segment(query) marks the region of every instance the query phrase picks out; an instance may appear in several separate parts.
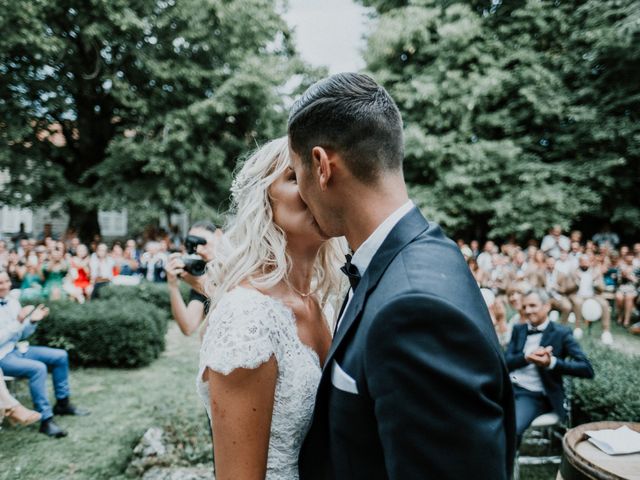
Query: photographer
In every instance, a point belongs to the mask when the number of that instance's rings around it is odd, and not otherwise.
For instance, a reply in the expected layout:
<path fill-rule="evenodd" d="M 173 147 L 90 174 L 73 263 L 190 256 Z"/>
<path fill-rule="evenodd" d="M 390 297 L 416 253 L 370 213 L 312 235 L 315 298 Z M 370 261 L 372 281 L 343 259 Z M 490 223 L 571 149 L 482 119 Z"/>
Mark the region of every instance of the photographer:
<path fill-rule="evenodd" d="M 185 245 L 188 255 L 184 256 L 180 253 L 175 253 L 170 256 L 166 269 L 172 313 L 183 334 L 190 335 L 198 328 L 208 312 L 208 300 L 206 296 L 200 293 L 203 289 L 202 277 L 206 263 L 213 258 L 216 243 L 222 232 L 214 224 L 204 221 L 193 224 L 185 241 Z M 186 305 L 180 292 L 178 278 L 182 279 L 191 286 L 191 291 Z"/>

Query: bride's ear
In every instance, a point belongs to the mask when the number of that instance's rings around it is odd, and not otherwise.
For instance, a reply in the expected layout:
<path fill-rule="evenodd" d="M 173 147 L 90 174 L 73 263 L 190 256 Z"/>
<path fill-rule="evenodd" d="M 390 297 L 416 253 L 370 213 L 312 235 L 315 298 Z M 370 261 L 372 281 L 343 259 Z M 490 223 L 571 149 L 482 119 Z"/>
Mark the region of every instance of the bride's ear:
<path fill-rule="evenodd" d="M 322 147 L 317 146 L 312 149 L 312 168 L 315 174 L 314 176 L 317 180 L 321 191 L 326 191 L 333 172 L 333 159 L 332 159 L 329 151 Z"/>

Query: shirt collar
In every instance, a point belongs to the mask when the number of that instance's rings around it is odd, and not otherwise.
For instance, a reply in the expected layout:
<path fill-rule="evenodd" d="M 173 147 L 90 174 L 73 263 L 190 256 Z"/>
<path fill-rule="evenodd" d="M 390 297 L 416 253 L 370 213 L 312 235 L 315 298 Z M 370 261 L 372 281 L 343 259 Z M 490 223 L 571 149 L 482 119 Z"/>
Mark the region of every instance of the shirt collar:
<path fill-rule="evenodd" d="M 363 276 L 371 261 L 378 250 L 388 235 L 398 222 L 414 207 L 413 201 L 409 200 L 397 209 L 387 217 L 365 241 L 360 246 L 354 253 L 352 258 L 351 263 L 356 266 L 361 276 Z"/>
<path fill-rule="evenodd" d="M 550 322 L 550 320 L 548 317 L 542 324 L 536 327 L 535 327 L 528 321 L 526 322 L 529 329 L 530 328 L 535 329 L 539 331 L 544 331 L 547 327 Z"/>

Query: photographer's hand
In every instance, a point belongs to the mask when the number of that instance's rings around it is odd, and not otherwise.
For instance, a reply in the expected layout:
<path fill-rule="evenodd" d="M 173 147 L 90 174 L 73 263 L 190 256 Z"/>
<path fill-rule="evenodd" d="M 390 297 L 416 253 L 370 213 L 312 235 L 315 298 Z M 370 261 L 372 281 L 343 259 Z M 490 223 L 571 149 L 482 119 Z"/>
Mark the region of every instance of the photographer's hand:
<path fill-rule="evenodd" d="M 191 275 L 184 270 L 184 265 L 180 253 L 175 253 L 170 256 L 165 268 L 169 289 L 169 294 L 172 314 L 183 334 L 190 335 L 197 329 L 204 317 L 204 304 L 200 301 L 196 300 L 192 300 L 185 304 L 179 285 L 178 279 L 182 279 L 198 291 L 202 290 L 195 287 L 203 277 L 195 277 Z"/>
<path fill-rule="evenodd" d="M 170 286 L 178 286 L 178 278 L 184 274 L 184 264 L 181 258 L 181 253 L 174 253 L 170 255 L 169 260 L 165 268 L 167 275 L 167 281 Z"/>

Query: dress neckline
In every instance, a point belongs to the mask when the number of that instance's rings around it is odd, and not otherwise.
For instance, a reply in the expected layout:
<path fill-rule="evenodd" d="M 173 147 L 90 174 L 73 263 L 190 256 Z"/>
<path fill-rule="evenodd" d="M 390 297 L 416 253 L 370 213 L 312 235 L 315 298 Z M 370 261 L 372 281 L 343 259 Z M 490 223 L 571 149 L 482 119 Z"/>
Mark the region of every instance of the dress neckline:
<path fill-rule="evenodd" d="M 298 342 L 304 349 L 310 353 L 316 365 L 322 370 L 322 366 L 319 355 L 313 348 L 304 342 L 303 342 L 298 333 L 297 320 L 292 308 L 285 304 L 282 300 L 266 294 L 256 289 L 238 285 L 233 289 L 240 289 L 251 292 L 254 292 L 263 297 L 271 301 L 287 313 L 291 321 L 295 331 L 295 336 Z"/>

